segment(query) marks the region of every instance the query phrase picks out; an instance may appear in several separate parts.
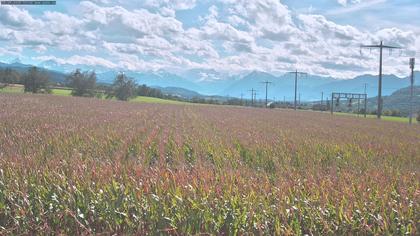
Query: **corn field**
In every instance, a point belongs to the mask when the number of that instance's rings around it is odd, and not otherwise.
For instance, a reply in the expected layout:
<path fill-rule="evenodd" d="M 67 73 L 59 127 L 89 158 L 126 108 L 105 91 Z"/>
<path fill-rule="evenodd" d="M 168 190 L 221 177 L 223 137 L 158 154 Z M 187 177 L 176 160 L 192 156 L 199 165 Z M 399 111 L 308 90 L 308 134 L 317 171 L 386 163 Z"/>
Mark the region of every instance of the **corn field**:
<path fill-rule="evenodd" d="M 420 126 L 350 117 L 331 116 L 325 113 L 218 106 L 192 105 L 146 104 L 44 95 L 0 94 L 0 234 L 57 234 L 76 235 L 97 234 L 184 235 L 199 234 L 222 235 L 384 235 L 420 235 Z"/>

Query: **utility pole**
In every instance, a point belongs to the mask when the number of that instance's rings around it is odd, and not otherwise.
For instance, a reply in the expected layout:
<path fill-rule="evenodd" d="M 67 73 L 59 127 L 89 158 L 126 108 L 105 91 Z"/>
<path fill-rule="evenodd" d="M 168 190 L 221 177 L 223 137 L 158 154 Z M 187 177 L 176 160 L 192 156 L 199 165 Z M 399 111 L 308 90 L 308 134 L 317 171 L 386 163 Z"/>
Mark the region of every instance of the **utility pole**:
<path fill-rule="evenodd" d="M 300 107 L 301 105 L 301 94 L 299 92 L 299 98 L 298 103 Z"/>
<path fill-rule="evenodd" d="M 267 107 L 268 101 L 268 85 L 272 83 L 273 82 L 267 81 L 263 81 L 265 82 L 260 82 L 266 85 L 266 89 L 265 104 L 266 109 L 268 106 Z"/>
<path fill-rule="evenodd" d="M 323 91 L 321 94 L 321 107 L 323 105 L 323 101 L 324 93 Z"/>
<path fill-rule="evenodd" d="M 256 94 L 256 90 L 254 90 L 253 88 L 250 90 L 248 91 L 251 92 L 251 103 L 253 107 L 254 105 L 254 95 Z"/>
<path fill-rule="evenodd" d="M 240 105 L 243 106 L 243 93 L 241 93 Z"/>
<path fill-rule="evenodd" d="M 298 75 L 307 75 L 307 73 L 302 72 L 298 72 L 298 70 L 294 71 L 296 72 L 289 72 L 290 74 L 294 74 L 295 76 L 295 86 L 294 101 L 294 110 L 297 110 L 297 83 Z"/>
<path fill-rule="evenodd" d="M 365 112 L 364 110 L 364 118 L 368 117 L 367 116 L 367 85 L 369 84 L 365 83 L 364 84 L 364 92 L 365 96 L 364 107 Z"/>
<path fill-rule="evenodd" d="M 413 114 L 413 105 L 414 87 L 414 72 L 415 62 L 415 58 L 410 58 L 410 62 L 411 76 L 410 96 L 410 113 L 409 122 L 410 126 L 412 124 Z"/>
<path fill-rule="evenodd" d="M 330 105 L 329 98 L 327 95 L 326 100 L 326 109 L 328 112 L 329 109 L 328 108 Z"/>
<path fill-rule="evenodd" d="M 382 105 L 382 75 L 383 55 L 383 49 L 391 49 L 389 50 L 396 49 L 400 49 L 400 47 L 390 46 L 384 45 L 382 40 L 379 45 L 362 45 L 361 48 L 371 48 L 369 49 L 375 48 L 379 48 L 380 53 L 379 62 L 379 72 L 378 91 L 377 118 L 380 119 L 381 119 L 383 103 Z"/>
<path fill-rule="evenodd" d="M 257 95 L 257 90 L 255 90 L 254 95 L 254 101 L 257 105 L 258 104 Z"/>

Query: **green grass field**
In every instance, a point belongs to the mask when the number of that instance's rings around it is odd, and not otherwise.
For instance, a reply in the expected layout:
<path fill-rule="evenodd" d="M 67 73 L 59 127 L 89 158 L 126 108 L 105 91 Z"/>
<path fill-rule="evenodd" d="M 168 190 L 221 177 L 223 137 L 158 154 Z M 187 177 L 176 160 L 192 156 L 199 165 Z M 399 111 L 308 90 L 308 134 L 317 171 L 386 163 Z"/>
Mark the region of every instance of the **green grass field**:
<path fill-rule="evenodd" d="M 151 97 L 149 97 L 139 96 L 129 101 L 135 102 L 148 103 L 166 104 L 174 104 L 183 105 L 190 104 L 190 103 L 178 101 L 172 100 L 163 99 Z"/>
<path fill-rule="evenodd" d="M 18 85 L 14 85 L 12 86 L 8 86 L 4 88 L 1 88 L 0 91 L 2 93 L 23 93 L 23 86 Z"/>
<path fill-rule="evenodd" d="M 139 96 L 135 98 L 130 100 L 132 102 L 149 103 L 164 104 L 176 104 L 180 105 L 191 104 L 191 103 L 184 102 L 172 100 L 171 100 L 149 97 L 147 97 Z M 8 86 L 4 88 L 0 89 L 0 93 L 23 93 L 23 86 L 21 85 L 11 85 L 13 86 Z M 71 89 L 63 88 L 56 88 L 51 90 L 51 94 L 53 95 L 64 96 L 71 96 Z"/>
<path fill-rule="evenodd" d="M 4 88 L 0 89 L 0 92 L 3 93 L 23 93 L 24 91 L 24 87 L 21 85 L 11 85 L 13 86 L 8 86 Z M 71 94 L 71 90 L 69 89 L 52 89 L 51 92 L 51 94 L 55 95 L 66 96 L 70 96 Z"/>
<path fill-rule="evenodd" d="M 73 92 L 69 89 L 52 89 L 52 94 L 54 95 L 67 96 L 71 96 L 71 92 Z"/>
<path fill-rule="evenodd" d="M 382 116 L 382 120 L 387 121 L 392 121 L 397 122 L 408 123 L 409 121 L 410 120 L 406 117 L 400 117 L 386 116 Z M 357 117 L 357 114 L 347 113 L 335 112 L 334 114 L 338 115 L 349 116 Z M 367 118 L 371 119 L 375 119 L 377 118 L 376 115 L 367 115 Z M 363 118 L 364 118 L 363 114 L 362 114 L 358 117 Z"/>

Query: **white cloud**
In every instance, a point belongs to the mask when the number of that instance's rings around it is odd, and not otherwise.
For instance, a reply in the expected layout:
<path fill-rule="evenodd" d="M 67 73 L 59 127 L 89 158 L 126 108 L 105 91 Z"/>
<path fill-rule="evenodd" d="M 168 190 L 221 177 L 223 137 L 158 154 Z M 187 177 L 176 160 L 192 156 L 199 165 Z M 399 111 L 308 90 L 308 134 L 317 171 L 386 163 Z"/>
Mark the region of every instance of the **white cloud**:
<path fill-rule="evenodd" d="M 294 34 L 298 33 L 292 20 L 291 13 L 287 7 L 276 0 L 263 0 L 257 1 L 237 0 L 220 0 L 228 5 L 230 9 L 230 13 L 247 21 L 250 30 L 255 36 L 269 39 L 275 41 L 284 41 L 290 38 Z"/>
<path fill-rule="evenodd" d="M 316 40 L 325 41 L 337 40 L 350 42 L 356 40 L 361 40 L 364 36 L 366 34 L 351 26 L 345 25 L 339 25 L 333 22 L 327 20 L 324 16 L 320 15 L 299 15 L 298 18 L 302 21 L 303 25 L 303 29 L 306 35 L 312 36 L 312 39 L 316 38 Z"/>
<path fill-rule="evenodd" d="M 146 6 L 151 6 L 156 8 L 165 7 L 176 10 L 183 10 L 190 9 L 194 8 L 196 4 L 196 0 L 146 0 L 145 3 Z"/>
<path fill-rule="evenodd" d="M 338 3 L 343 6 L 347 6 L 349 4 L 356 4 L 361 3 L 362 0 L 337 0 Z"/>
<path fill-rule="evenodd" d="M 8 47 L 28 48 L 34 51 L 36 60 L 52 60 L 59 64 L 99 66 L 105 68 L 126 70 L 171 69 L 183 70 L 193 68 L 205 68 L 238 73 L 247 70 L 282 71 L 289 70 L 298 66 L 309 72 L 340 77 L 349 77 L 357 74 L 370 72 L 376 73 L 377 59 L 375 54 L 366 53 L 360 56 L 359 45 L 363 43 L 376 43 L 381 40 L 404 47 L 411 51 L 420 50 L 420 38 L 416 33 L 396 27 L 369 32 L 353 26 L 335 23 L 323 15 L 297 14 L 277 0 L 216 0 L 205 15 L 196 15 L 197 22 L 186 28 L 184 22 L 177 18 L 176 11 L 194 9 L 200 2 L 193 0 L 178 0 L 116 1 L 120 4 L 115 6 L 115 1 L 106 0 L 82 1 L 74 13 L 48 11 L 38 14 L 14 7 L 0 8 L 0 41 L 6 43 Z M 369 1 L 340 1 L 344 6 L 339 10 L 354 11 L 383 0 Z M 398 72 L 402 62 L 394 58 L 387 58 L 385 62 L 388 70 Z"/>
<path fill-rule="evenodd" d="M 44 26 L 44 27 L 48 27 L 50 32 L 54 34 L 61 35 L 71 35 L 76 34 L 77 31 L 81 30 L 81 27 L 83 23 L 83 21 L 75 17 L 71 16 L 58 12 L 56 12 L 46 11 L 43 16 L 43 19 L 47 22 L 49 23 Z"/>
<path fill-rule="evenodd" d="M 368 9 L 373 6 L 387 2 L 387 0 L 351 0 L 353 1 L 347 0 L 338 0 L 339 3 L 343 6 L 345 6 L 345 8 L 341 8 L 332 10 L 326 13 L 328 15 L 334 15 L 347 14 L 363 10 Z M 353 4 L 348 4 L 351 3 Z"/>
<path fill-rule="evenodd" d="M 27 10 L 21 9 L 14 6 L 4 6 L 0 7 L 0 20 L 1 24 L 7 27 L 17 28 L 42 27 L 43 25 L 41 21 L 37 20 L 35 20 Z"/>
<path fill-rule="evenodd" d="M 118 66 L 114 63 L 108 60 L 98 57 L 86 55 L 82 56 L 78 55 L 74 55 L 68 58 L 60 58 L 53 56 L 44 56 L 36 57 L 36 59 L 43 61 L 52 61 L 59 64 L 68 64 L 78 66 L 78 65 L 95 66 L 102 66 L 108 68 L 118 68 Z"/>

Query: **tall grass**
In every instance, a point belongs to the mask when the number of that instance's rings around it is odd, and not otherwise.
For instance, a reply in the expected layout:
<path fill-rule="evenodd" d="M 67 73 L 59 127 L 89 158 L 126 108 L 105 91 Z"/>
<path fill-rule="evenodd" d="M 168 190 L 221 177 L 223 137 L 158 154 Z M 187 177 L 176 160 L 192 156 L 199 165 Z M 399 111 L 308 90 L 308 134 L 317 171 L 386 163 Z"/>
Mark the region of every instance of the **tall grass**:
<path fill-rule="evenodd" d="M 165 104 L 140 104 L 92 99 L 39 95 L 1 94 L 0 102 L 0 234 L 183 234 L 221 234 L 226 235 L 249 234 L 290 235 L 300 234 L 333 235 L 341 234 L 362 235 L 393 234 L 391 235 L 419 234 L 420 186 L 420 128 L 403 124 L 336 116 L 332 117 L 327 114 L 209 106 L 180 106 Z"/>

